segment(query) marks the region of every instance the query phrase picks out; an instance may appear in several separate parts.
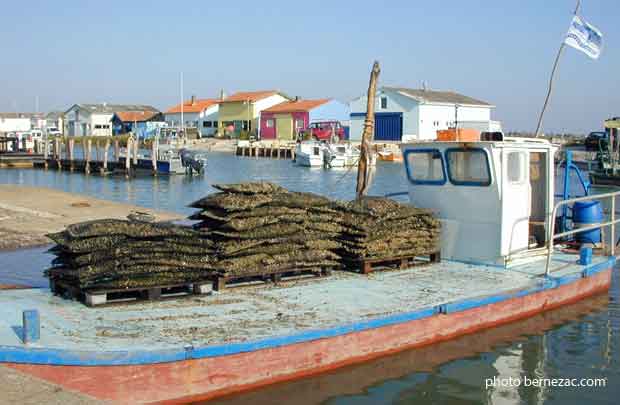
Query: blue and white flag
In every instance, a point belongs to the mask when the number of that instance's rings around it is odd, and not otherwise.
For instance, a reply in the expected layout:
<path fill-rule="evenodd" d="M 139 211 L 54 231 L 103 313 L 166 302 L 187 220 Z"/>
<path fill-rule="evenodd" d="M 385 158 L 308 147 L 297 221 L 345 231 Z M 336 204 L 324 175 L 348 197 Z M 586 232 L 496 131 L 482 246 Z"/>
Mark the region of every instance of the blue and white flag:
<path fill-rule="evenodd" d="M 573 19 L 564 41 L 565 44 L 583 52 L 590 57 L 594 59 L 598 58 L 600 54 L 602 45 L 602 34 L 599 30 L 576 15 L 575 15 Z"/>

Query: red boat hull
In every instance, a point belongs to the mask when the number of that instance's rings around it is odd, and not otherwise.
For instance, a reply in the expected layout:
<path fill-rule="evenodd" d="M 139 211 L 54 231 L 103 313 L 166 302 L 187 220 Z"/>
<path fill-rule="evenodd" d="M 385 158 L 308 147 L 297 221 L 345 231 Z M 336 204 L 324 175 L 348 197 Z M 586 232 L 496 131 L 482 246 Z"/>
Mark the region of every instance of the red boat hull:
<path fill-rule="evenodd" d="M 611 280 L 611 268 L 586 277 L 552 288 L 464 310 L 439 314 L 406 322 L 299 343 L 229 355 L 176 362 L 130 366 L 61 366 L 8 363 L 10 367 L 93 397 L 123 403 L 150 402 L 166 402 L 175 403 L 208 399 L 265 385 L 323 372 L 346 365 L 360 362 L 399 351 L 431 344 L 526 317 L 583 299 L 608 290 Z"/>

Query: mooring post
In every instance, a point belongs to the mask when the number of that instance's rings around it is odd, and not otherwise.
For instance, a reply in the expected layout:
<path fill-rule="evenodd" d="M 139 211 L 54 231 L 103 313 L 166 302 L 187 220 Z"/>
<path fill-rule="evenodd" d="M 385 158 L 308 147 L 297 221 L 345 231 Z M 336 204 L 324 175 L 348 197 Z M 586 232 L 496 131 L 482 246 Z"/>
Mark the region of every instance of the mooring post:
<path fill-rule="evenodd" d="M 114 141 L 114 161 L 118 163 L 120 158 L 120 146 L 119 141 L 120 140 L 116 139 Z"/>
<path fill-rule="evenodd" d="M 154 136 L 152 140 L 152 158 L 153 176 L 157 176 L 157 165 L 158 145 L 158 137 Z"/>
<path fill-rule="evenodd" d="M 104 145 L 103 158 L 103 160 L 101 170 L 101 174 L 104 175 L 107 173 L 108 163 L 108 153 L 110 145 L 109 139 L 108 141 L 107 139 Z"/>
<path fill-rule="evenodd" d="M 47 134 L 47 132 L 44 137 L 43 151 L 44 159 L 44 169 L 47 170 L 48 168 L 49 147 L 49 140 Z"/>
<path fill-rule="evenodd" d="M 61 165 L 61 159 L 60 144 L 60 140 L 61 139 L 57 138 L 55 140 L 55 149 L 57 165 L 58 170 L 61 170 L 62 166 Z"/>
<path fill-rule="evenodd" d="M 24 310 L 22 314 L 22 337 L 23 343 L 29 343 L 38 341 L 40 338 L 40 321 L 39 312 L 36 310 Z"/>
<path fill-rule="evenodd" d="M 74 169 L 74 139 L 69 139 L 69 159 L 70 171 L 73 171 Z"/>
<path fill-rule="evenodd" d="M 133 163 L 134 167 L 137 166 L 138 162 L 138 156 L 139 142 L 139 138 L 138 140 L 137 138 L 133 140 Z"/>
<path fill-rule="evenodd" d="M 85 172 L 86 174 L 90 174 L 90 169 L 91 149 L 92 143 L 91 139 L 88 139 L 87 142 L 86 153 Z"/>
<path fill-rule="evenodd" d="M 131 151 L 132 139 L 130 136 L 127 140 L 126 156 L 125 163 L 125 168 L 126 176 L 128 179 L 130 175 L 131 165 Z"/>

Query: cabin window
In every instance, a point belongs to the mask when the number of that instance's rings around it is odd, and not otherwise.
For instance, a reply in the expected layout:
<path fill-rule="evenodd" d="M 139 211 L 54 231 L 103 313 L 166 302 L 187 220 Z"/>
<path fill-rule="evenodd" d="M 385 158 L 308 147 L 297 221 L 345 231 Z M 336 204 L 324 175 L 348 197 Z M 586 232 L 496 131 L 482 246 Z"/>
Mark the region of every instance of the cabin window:
<path fill-rule="evenodd" d="M 525 156 L 523 152 L 509 152 L 507 158 L 507 178 L 510 184 L 519 183 L 524 183 L 526 175 L 525 170 Z"/>
<path fill-rule="evenodd" d="M 417 150 L 410 150 L 405 152 L 405 160 L 407 175 L 411 183 L 416 184 L 429 184 L 440 185 L 445 184 L 446 180 L 445 172 L 442 155 L 437 149 L 419 149 Z"/>
<path fill-rule="evenodd" d="M 269 128 L 273 128 L 274 126 L 274 119 L 267 119 L 266 122 L 266 127 Z"/>
<path fill-rule="evenodd" d="M 448 170 L 448 176 L 451 182 L 456 185 L 477 186 L 489 186 L 491 183 L 491 176 L 489 163 L 486 153 L 481 149 L 474 149 L 455 148 L 446 150 L 446 158 Z"/>
<path fill-rule="evenodd" d="M 381 109 L 385 109 L 389 108 L 387 106 L 388 101 L 387 103 L 387 97 L 381 97 L 380 104 L 381 102 Z"/>
<path fill-rule="evenodd" d="M 211 128 L 212 126 L 212 122 L 210 121 L 203 121 L 203 127 L 207 128 Z"/>

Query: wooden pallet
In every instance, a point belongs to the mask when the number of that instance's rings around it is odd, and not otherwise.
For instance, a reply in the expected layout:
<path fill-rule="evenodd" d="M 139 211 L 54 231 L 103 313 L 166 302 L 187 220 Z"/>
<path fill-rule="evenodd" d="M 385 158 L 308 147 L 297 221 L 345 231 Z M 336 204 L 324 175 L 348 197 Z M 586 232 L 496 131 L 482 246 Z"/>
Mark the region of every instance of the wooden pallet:
<path fill-rule="evenodd" d="M 436 252 L 428 255 L 428 260 L 422 260 L 423 255 L 409 256 L 403 256 L 375 259 L 377 258 L 365 258 L 360 260 L 347 263 L 347 268 L 358 271 L 362 274 L 368 274 L 380 268 L 396 268 L 405 269 L 418 264 L 427 263 L 437 263 L 441 261 L 440 252 Z"/>
<path fill-rule="evenodd" d="M 61 280 L 50 279 L 50 288 L 55 295 L 59 295 L 69 299 L 74 299 L 79 301 L 90 307 L 118 303 L 150 301 L 174 298 L 178 298 L 184 296 L 206 294 L 212 291 L 212 280 L 189 283 L 183 283 L 150 287 L 146 288 L 136 288 L 88 290 L 84 291 Z"/>
<path fill-rule="evenodd" d="M 260 272 L 252 273 L 247 273 L 242 276 L 232 276 L 223 274 L 212 277 L 212 287 L 213 291 L 221 291 L 227 288 L 241 285 L 247 283 L 258 282 L 272 282 L 276 284 L 281 281 L 286 281 L 300 278 L 312 275 L 318 277 L 331 275 L 332 269 L 325 268 L 320 270 L 291 270 L 268 274 Z"/>

